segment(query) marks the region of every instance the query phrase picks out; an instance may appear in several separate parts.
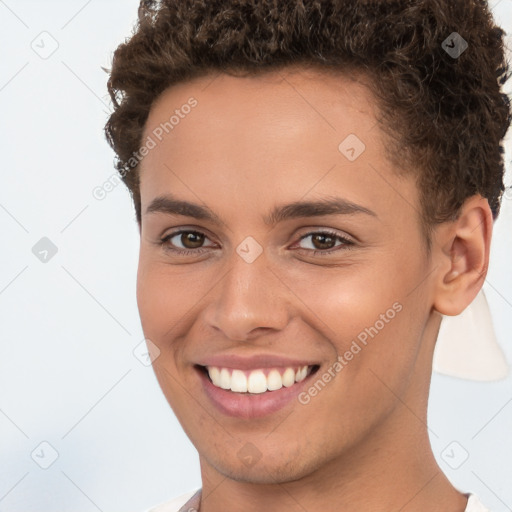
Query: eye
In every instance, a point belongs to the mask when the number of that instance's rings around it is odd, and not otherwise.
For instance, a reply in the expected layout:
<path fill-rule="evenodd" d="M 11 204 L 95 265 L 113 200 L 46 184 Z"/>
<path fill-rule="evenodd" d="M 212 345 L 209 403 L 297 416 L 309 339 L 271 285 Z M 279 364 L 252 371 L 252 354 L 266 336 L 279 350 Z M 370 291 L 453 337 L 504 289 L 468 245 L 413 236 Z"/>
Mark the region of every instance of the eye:
<path fill-rule="evenodd" d="M 332 231 L 326 230 L 311 232 L 304 235 L 300 238 L 299 243 L 304 240 L 311 238 L 310 242 L 306 244 L 306 252 L 312 253 L 315 255 L 327 255 L 341 250 L 345 250 L 354 245 L 354 242 L 348 238 Z M 336 243 L 337 240 L 341 242 L 337 246 Z M 335 247 L 339 248 L 332 250 Z"/>
<path fill-rule="evenodd" d="M 180 255 L 201 254 L 204 252 L 202 245 L 207 238 L 205 234 L 201 232 L 192 230 L 180 230 L 171 233 L 160 240 L 160 244 L 166 250 Z M 176 248 L 176 244 L 182 244 L 183 248 Z M 216 244 L 212 244 L 213 247 Z"/>

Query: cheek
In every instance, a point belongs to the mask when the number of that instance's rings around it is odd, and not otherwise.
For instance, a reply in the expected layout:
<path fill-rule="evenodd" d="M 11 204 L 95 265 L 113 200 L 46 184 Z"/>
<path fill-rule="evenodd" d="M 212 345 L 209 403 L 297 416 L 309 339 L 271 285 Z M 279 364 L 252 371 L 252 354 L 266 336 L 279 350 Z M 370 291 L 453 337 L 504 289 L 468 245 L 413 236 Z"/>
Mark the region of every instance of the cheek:
<path fill-rule="evenodd" d="M 388 264 L 382 261 L 377 263 L 365 262 L 332 269 L 322 268 L 313 272 L 309 270 L 301 275 L 296 274 L 285 282 L 304 303 L 303 311 L 310 311 L 311 318 L 317 326 L 326 323 L 321 330 L 326 332 L 328 339 L 338 334 L 342 339 L 349 335 L 355 335 L 361 330 L 372 325 L 397 302 L 402 302 L 408 291 L 406 286 L 407 276 L 400 276 L 395 272 L 394 263 Z M 394 317 L 394 310 L 388 314 Z"/>
<path fill-rule="evenodd" d="M 137 303 L 142 325 L 146 336 L 151 338 L 151 335 L 162 341 L 166 333 L 175 339 L 180 334 L 171 330 L 175 327 L 179 329 L 186 323 L 187 315 L 191 316 L 191 307 L 199 301 L 200 297 L 205 295 L 207 290 L 200 290 L 202 280 L 191 272 L 183 271 L 179 275 L 168 266 L 160 262 L 141 256 L 139 262 L 137 277 Z"/>
<path fill-rule="evenodd" d="M 360 374 L 362 369 L 368 374 L 368 368 L 374 368 L 376 373 L 380 372 L 395 375 L 397 380 L 408 372 L 413 364 L 420 343 L 423 325 L 428 312 L 428 300 L 421 285 L 412 291 L 425 277 L 426 271 L 420 259 L 402 255 L 402 262 L 396 257 L 382 255 L 378 258 L 372 258 L 373 263 L 367 262 L 342 268 L 323 269 L 307 278 L 296 275 L 287 281 L 295 294 L 303 300 L 305 307 L 301 308 L 303 319 L 321 333 L 323 338 L 317 341 L 320 349 L 328 341 L 338 357 L 343 357 L 347 363 L 345 371 L 353 377 Z"/>
<path fill-rule="evenodd" d="M 180 411 L 188 411 L 187 403 L 188 395 L 183 392 L 183 384 L 179 381 L 180 370 L 177 363 L 181 356 L 183 346 L 181 342 L 188 328 L 187 313 L 191 313 L 190 308 L 196 301 L 189 297 L 194 293 L 190 286 L 184 286 L 170 270 L 167 266 L 141 255 L 139 259 L 136 294 L 139 313 L 144 336 L 153 342 L 158 348 L 159 354 L 152 364 L 155 375 L 165 397 L 181 423 Z"/>
<path fill-rule="evenodd" d="M 325 437 L 335 444 L 341 428 L 345 432 L 347 439 L 356 439 L 396 407 L 399 396 L 404 398 L 414 376 L 415 364 L 421 342 L 423 308 L 425 299 L 410 293 L 409 276 L 397 277 L 392 273 L 367 271 L 341 274 L 335 279 L 319 280 L 321 285 L 307 295 L 303 295 L 306 290 L 297 290 L 297 295 L 307 297 L 306 303 L 316 314 L 309 317 L 315 330 L 322 333 L 317 345 L 325 353 L 326 343 L 331 344 L 333 364 L 319 373 L 306 391 L 310 400 L 304 411 L 305 416 L 318 418 L 315 428 L 327 424 L 326 417 L 332 426 L 323 427 L 326 431 Z M 319 380 L 329 382 L 325 387 Z"/>

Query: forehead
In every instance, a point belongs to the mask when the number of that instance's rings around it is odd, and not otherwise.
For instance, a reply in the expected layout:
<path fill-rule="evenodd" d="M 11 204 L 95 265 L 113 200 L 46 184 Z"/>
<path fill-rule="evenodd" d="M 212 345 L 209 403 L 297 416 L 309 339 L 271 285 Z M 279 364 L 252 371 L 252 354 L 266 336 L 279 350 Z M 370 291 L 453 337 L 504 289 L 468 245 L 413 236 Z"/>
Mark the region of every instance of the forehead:
<path fill-rule="evenodd" d="M 174 85 L 162 93 L 152 106 L 145 127 L 145 133 L 149 134 L 156 128 L 166 122 L 175 111 L 188 110 L 186 106 L 192 97 L 198 103 L 179 122 L 192 114 L 198 137 L 213 136 L 228 131 L 234 141 L 248 140 L 247 134 L 271 137 L 276 130 L 282 129 L 281 135 L 295 135 L 308 123 L 312 129 L 323 131 L 326 137 L 337 133 L 338 138 L 347 129 L 359 130 L 361 137 L 376 124 L 375 114 L 376 104 L 361 75 L 348 76 L 316 69 L 290 68 L 247 77 L 237 77 L 222 73 L 202 77 Z M 174 139 L 179 138 L 181 131 L 176 124 L 172 129 Z M 232 134 L 234 126 L 245 129 Z"/>
<path fill-rule="evenodd" d="M 384 156 L 384 140 L 376 119 L 376 105 L 369 90 L 359 78 L 354 79 L 343 75 L 303 69 L 289 69 L 252 77 L 236 77 L 221 73 L 178 84 L 165 91 L 152 106 L 144 129 L 143 140 L 154 139 L 156 145 L 144 158 L 141 165 L 141 196 L 143 205 L 167 189 L 192 199 L 191 190 L 200 198 L 216 196 L 221 204 L 236 204 L 238 198 L 267 197 L 278 194 L 280 199 L 294 200 L 308 193 L 323 195 L 336 191 L 353 201 L 371 203 L 375 206 L 389 204 L 389 194 L 396 195 L 385 183 L 398 178 Z"/>

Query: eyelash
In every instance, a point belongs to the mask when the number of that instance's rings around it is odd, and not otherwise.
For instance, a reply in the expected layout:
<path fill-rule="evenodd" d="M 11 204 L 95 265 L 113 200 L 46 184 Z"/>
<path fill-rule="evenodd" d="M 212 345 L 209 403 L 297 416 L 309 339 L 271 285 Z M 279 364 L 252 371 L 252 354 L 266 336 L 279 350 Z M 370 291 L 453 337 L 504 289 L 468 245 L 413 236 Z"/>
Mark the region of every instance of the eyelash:
<path fill-rule="evenodd" d="M 337 249 L 333 248 L 325 250 L 299 249 L 300 250 L 322 256 L 340 251 L 349 249 L 354 245 L 353 241 L 330 230 L 323 230 L 319 231 L 312 231 L 300 237 L 299 242 L 305 238 L 318 234 L 327 235 L 342 242 L 342 243 Z M 185 233 L 192 233 L 207 236 L 203 233 L 195 230 L 178 230 L 167 235 L 161 239 L 159 244 L 167 251 L 171 252 L 180 256 L 198 255 L 202 254 L 207 250 L 206 248 L 188 249 L 177 249 L 169 245 L 169 240 L 178 235 Z"/>

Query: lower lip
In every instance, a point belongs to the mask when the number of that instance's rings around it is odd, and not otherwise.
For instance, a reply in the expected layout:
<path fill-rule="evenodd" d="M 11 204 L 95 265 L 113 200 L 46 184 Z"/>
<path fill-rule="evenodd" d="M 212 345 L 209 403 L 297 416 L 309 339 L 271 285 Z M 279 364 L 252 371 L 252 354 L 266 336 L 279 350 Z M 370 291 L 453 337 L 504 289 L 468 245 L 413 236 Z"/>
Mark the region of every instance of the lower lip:
<path fill-rule="evenodd" d="M 246 393 L 237 393 L 214 386 L 207 375 L 201 369 L 196 369 L 200 377 L 205 392 L 214 405 L 223 413 L 229 416 L 247 419 L 263 417 L 271 414 L 283 408 L 295 399 L 309 381 L 313 374 L 309 374 L 303 381 L 297 382 L 289 387 L 283 387 L 278 390 L 256 394 Z"/>

